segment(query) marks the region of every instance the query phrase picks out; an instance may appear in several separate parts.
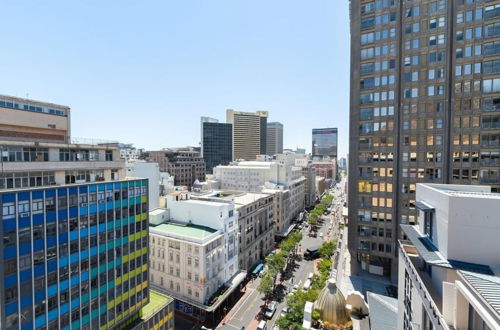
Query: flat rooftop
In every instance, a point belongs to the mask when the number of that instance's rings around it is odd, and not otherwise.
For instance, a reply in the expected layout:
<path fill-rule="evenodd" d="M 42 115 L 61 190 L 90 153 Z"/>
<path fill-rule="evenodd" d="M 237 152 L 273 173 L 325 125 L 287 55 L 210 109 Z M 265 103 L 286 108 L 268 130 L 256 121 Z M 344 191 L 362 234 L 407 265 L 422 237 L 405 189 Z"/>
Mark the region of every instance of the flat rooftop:
<path fill-rule="evenodd" d="M 150 228 L 159 231 L 168 235 L 169 234 L 202 240 L 208 237 L 218 231 L 208 227 L 197 225 L 189 224 L 185 225 L 172 223 L 164 223 L 157 225 L 150 225 Z"/>
<path fill-rule="evenodd" d="M 174 300 L 170 297 L 152 290 L 150 290 L 150 300 L 148 304 L 141 309 L 141 317 L 143 321 L 147 320 L 153 316 L 157 312 Z"/>
<path fill-rule="evenodd" d="M 500 193 L 492 193 L 489 186 L 466 185 L 444 184 L 420 184 L 420 185 L 429 187 L 449 196 L 459 197 L 476 198 L 500 199 Z"/>

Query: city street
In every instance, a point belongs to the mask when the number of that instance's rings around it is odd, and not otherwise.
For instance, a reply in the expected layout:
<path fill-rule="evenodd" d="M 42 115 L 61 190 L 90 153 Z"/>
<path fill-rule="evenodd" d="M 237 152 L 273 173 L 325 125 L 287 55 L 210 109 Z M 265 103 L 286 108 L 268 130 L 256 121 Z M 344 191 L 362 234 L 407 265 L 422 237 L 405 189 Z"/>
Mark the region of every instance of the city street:
<path fill-rule="evenodd" d="M 260 277 L 248 283 L 245 295 L 235 305 L 222 322 L 216 329 L 243 329 L 254 330 L 258 323 L 257 316 L 264 302 L 263 296 L 256 290 L 260 281 Z M 307 228 L 302 229 L 303 236 L 300 253 L 301 255 L 307 248 L 318 246 L 324 241 L 338 234 L 338 222 L 340 219 L 344 199 L 339 196 L 343 195 L 338 187 L 331 190 L 334 195 L 332 206 L 332 213 L 324 217 L 324 222 L 318 232 L 318 237 L 309 237 Z M 296 263 L 296 269 L 294 270 L 292 280 L 286 282 L 287 294 L 294 284 L 298 284 L 301 288 L 309 273 L 313 272 L 315 262 L 302 259 L 302 260 Z M 284 297 L 278 304 L 276 311 L 271 319 L 267 324 L 268 329 L 272 329 L 283 308 L 287 305 Z M 332 230 L 328 235 L 328 229 L 334 217 L 334 213 L 336 217 L 332 226 Z M 338 186 L 343 186 L 344 179 Z M 320 233 L 324 235 L 320 239 Z"/>

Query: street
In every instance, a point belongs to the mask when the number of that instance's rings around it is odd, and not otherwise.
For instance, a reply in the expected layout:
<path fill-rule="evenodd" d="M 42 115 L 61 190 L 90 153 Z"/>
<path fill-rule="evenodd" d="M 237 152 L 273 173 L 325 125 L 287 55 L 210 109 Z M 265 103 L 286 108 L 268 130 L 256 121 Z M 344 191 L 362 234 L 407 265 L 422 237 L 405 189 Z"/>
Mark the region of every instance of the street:
<path fill-rule="evenodd" d="M 246 291 L 243 296 L 228 313 L 217 329 L 242 329 L 255 330 L 259 322 L 256 317 L 264 303 L 263 295 L 256 290 L 260 281 L 259 277 L 247 284 Z M 308 237 L 308 228 L 302 228 L 303 237 L 300 243 L 301 247 L 299 253 L 301 254 L 308 248 L 315 247 L 337 235 L 339 226 L 338 225 L 341 218 L 342 207 L 345 200 L 341 191 L 340 188 L 335 188 L 330 191 L 334 196 L 330 214 L 324 217 L 324 221 L 318 232 L 317 237 Z M 294 285 L 298 284 L 300 288 L 307 278 L 309 273 L 314 272 L 314 261 L 310 261 L 302 259 L 298 261 L 291 280 L 284 282 L 287 287 L 287 294 Z M 284 297 L 277 305 L 276 311 L 271 319 L 267 322 L 267 328 L 272 329 L 283 308 L 287 305 Z M 343 187 L 344 179 L 336 187 Z M 331 232 L 328 231 L 331 224 Z"/>

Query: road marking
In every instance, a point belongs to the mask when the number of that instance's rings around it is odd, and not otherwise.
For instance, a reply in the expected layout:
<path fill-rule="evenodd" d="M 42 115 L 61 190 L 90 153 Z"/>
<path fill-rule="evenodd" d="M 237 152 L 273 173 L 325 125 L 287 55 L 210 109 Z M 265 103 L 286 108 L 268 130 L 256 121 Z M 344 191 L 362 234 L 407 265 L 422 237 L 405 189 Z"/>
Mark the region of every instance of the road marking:
<path fill-rule="evenodd" d="M 237 309 L 232 315 L 231 321 L 232 319 L 240 321 L 242 320 L 241 317 L 237 318 L 238 317 L 234 317 L 238 314 L 239 311 L 251 296 L 257 291 L 251 288 L 252 292 L 248 294 L 246 298 L 242 301 L 241 302 Z M 254 298 L 251 304 L 247 309 L 250 310 L 251 307 L 253 307 L 253 304 L 255 299 Z M 258 296 L 255 297 L 258 298 Z"/>

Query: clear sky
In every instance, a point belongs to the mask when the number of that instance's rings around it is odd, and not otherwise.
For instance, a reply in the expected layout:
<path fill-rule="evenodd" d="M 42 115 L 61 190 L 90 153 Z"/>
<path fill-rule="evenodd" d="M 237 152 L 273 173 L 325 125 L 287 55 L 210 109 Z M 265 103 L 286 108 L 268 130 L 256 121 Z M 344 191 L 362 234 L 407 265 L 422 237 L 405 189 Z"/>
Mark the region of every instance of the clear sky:
<path fill-rule="evenodd" d="M 110 139 L 149 149 L 190 145 L 198 145 L 200 137 L 200 116 L 209 116 L 225 121 L 225 110 L 229 108 L 248 111 L 265 110 L 270 112 L 270 120 L 284 123 L 284 148 L 304 147 L 311 151 L 311 129 L 317 127 L 339 127 L 339 155 L 348 153 L 349 57 L 349 20 L 347 0 L 167 0 L 160 1 L 46 0 L 6 0 L 2 2 L 0 67 L 0 93 L 67 105 L 72 108 L 72 135 L 78 137 Z"/>

